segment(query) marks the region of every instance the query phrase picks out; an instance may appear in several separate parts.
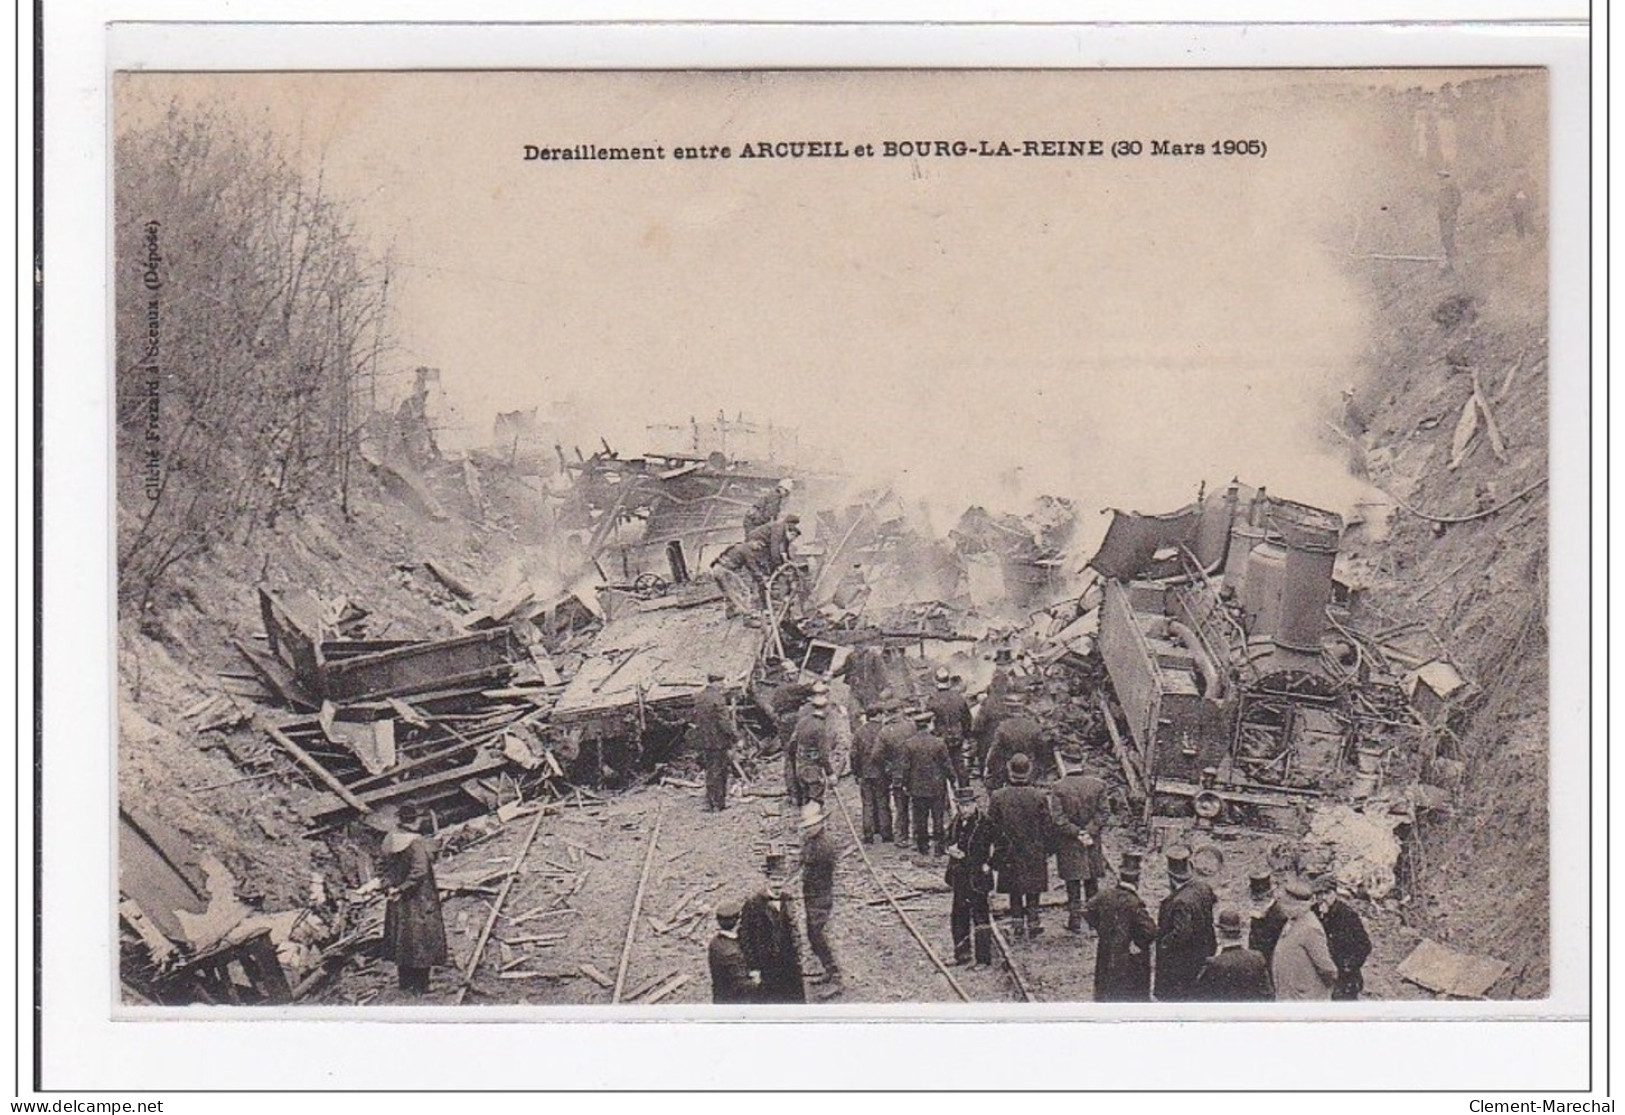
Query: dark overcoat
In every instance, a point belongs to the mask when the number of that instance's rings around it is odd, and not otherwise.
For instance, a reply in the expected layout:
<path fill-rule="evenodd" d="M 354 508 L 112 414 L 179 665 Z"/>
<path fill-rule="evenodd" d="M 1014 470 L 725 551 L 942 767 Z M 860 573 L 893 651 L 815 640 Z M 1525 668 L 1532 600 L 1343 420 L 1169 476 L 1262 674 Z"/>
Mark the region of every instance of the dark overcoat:
<path fill-rule="evenodd" d="M 994 861 L 998 876 L 998 889 L 1005 894 L 1031 894 L 1048 890 L 1048 849 L 1050 833 L 1050 821 L 1047 797 L 1043 791 L 1031 785 L 1010 785 L 996 790 L 991 796 L 988 814 L 994 830 Z"/>
<path fill-rule="evenodd" d="M 966 810 L 955 817 L 948 834 L 949 858 L 944 880 L 953 890 L 985 894 L 992 889 L 994 880 L 991 872 L 983 869 L 991 863 L 994 839 L 993 827 L 987 815 L 979 810 Z"/>
<path fill-rule="evenodd" d="M 871 719 L 859 725 L 854 731 L 850 763 L 853 776 L 860 781 L 885 784 L 890 780 L 884 765 L 880 738 L 881 724 Z"/>
<path fill-rule="evenodd" d="M 1206 961 L 1195 979 L 1193 999 L 1200 1001 L 1269 1001 L 1275 998 L 1267 960 L 1258 952 L 1239 946 L 1222 949 Z"/>
<path fill-rule="evenodd" d="M 1372 942 L 1357 912 L 1341 898 L 1334 898 L 1327 908 L 1320 916 L 1326 934 L 1329 952 L 1340 974 L 1360 971 L 1372 950 Z"/>
<path fill-rule="evenodd" d="M 1159 908 L 1155 994 L 1160 1001 L 1182 1001 L 1191 998 L 1196 977 L 1205 962 L 1217 949 L 1213 918 L 1216 897 L 1211 887 L 1202 881 L 1193 879 L 1185 883 L 1163 900 Z"/>
<path fill-rule="evenodd" d="M 692 719 L 692 737 L 695 748 L 701 752 L 711 752 L 725 750 L 737 740 L 737 731 L 732 722 L 728 711 L 726 695 L 721 686 L 713 684 L 706 687 L 696 696 Z"/>
<path fill-rule="evenodd" d="M 1042 745 L 1042 731 L 1037 721 L 1023 713 L 1002 719 L 993 735 L 993 742 L 986 759 L 984 782 L 990 787 L 999 787 L 1008 783 L 1007 764 L 1015 754 L 1022 753 L 1034 760 L 1034 770 L 1038 768 L 1038 753 Z"/>
<path fill-rule="evenodd" d="M 956 743 L 970 735 L 972 727 L 972 715 L 968 702 L 962 694 L 952 688 L 934 690 L 927 704 L 934 717 L 936 731 L 944 740 Z"/>
<path fill-rule="evenodd" d="M 1057 872 L 1062 880 L 1100 879 L 1106 871 L 1102 840 L 1107 810 L 1108 785 L 1099 777 L 1073 772 L 1050 786 L 1050 808 L 1055 837 Z M 1094 841 L 1087 847 L 1076 838 L 1086 832 Z"/>
<path fill-rule="evenodd" d="M 910 797 L 936 799 L 946 797 L 948 785 L 953 782 L 953 770 L 945 742 L 933 732 L 917 731 L 907 742 L 905 751 L 908 773 L 908 786 Z"/>
<path fill-rule="evenodd" d="M 1084 914 L 1088 924 L 1098 932 L 1093 999 L 1098 1002 L 1144 1002 L 1150 999 L 1150 949 L 1157 936 L 1157 926 L 1137 891 L 1120 884 L 1101 891 L 1086 903 Z"/>
<path fill-rule="evenodd" d="M 439 895 L 427 842 L 420 836 L 408 833 L 391 833 L 385 837 L 379 874 L 381 882 L 388 888 L 400 888 L 400 895 L 387 903 L 384 928 L 384 952 L 400 967 L 421 969 L 448 964 L 449 951 Z"/>
<path fill-rule="evenodd" d="M 750 966 L 738 941 L 719 934 L 711 940 L 708 953 L 714 1003 L 742 1003 L 756 1001 L 756 989 L 749 978 Z"/>
<path fill-rule="evenodd" d="M 775 904 L 765 892 L 759 892 L 743 902 L 739 930 L 739 942 L 749 967 L 761 973 L 761 985 L 757 992 L 756 1001 L 775 1003 L 803 1003 L 807 1001 L 791 896 L 783 893 Z"/>

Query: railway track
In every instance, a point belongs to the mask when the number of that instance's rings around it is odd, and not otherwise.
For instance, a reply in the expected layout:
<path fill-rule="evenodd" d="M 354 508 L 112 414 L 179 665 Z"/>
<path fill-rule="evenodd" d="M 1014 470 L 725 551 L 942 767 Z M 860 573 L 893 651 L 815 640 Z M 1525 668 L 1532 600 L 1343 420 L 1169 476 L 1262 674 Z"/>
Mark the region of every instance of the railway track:
<path fill-rule="evenodd" d="M 910 937 L 944 979 L 961 1002 L 979 1001 L 968 992 L 951 967 L 943 961 L 876 868 L 866 849 L 837 783 L 832 787 L 828 796 L 834 799 L 872 883 L 896 915 Z M 1017 1000 L 1025 1002 L 1039 1001 L 1017 963 L 997 923 L 995 919 L 991 923 L 995 948 L 1008 984 Z"/>

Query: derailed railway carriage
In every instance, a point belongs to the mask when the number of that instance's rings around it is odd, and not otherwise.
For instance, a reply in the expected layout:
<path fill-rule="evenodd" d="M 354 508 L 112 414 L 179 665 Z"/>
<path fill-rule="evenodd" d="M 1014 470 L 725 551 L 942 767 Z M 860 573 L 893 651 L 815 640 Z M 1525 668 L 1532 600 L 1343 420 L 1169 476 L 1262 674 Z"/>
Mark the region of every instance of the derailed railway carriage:
<path fill-rule="evenodd" d="M 1098 642 L 1117 702 L 1106 718 L 1129 783 L 1144 796 L 1147 812 L 1190 809 L 1205 819 L 1266 820 L 1271 807 L 1291 807 L 1336 788 L 1355 787 L 1418 727 L 1396 679 L 1362 647 L 1362 638 L 1336 619 L 1333 567 L 1344 526 L 1340 515 L 1231 484 L 1227 491 L 1165 516 L 1117 512 L 1092 565 L 1104 580 Z"/>

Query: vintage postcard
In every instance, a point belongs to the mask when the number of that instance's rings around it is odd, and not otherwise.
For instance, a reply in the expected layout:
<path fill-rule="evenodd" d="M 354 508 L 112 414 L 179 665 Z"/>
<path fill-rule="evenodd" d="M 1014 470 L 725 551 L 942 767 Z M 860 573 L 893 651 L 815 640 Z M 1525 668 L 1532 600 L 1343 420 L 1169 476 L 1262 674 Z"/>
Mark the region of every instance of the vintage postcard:
<path fill-rule="evenodd" d="M 1362 1016 L 1377 1004 L 1546 998 L 1553 969 L 1549 833 L 1549 78 L 1536 69 L 115 73 L 111 79 L 117 598 L 118 1007 L 568 1008 L 740 1016 L 1065 1005 L 1071 1017 L 1185 1017 L 1215 1002 Z"/>

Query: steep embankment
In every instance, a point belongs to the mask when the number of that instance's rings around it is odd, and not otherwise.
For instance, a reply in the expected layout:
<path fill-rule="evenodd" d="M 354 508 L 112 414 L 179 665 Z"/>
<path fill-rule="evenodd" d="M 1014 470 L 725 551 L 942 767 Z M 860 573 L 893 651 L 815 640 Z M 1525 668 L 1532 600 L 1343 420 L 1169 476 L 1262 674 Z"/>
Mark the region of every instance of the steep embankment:
<path fill-rule="evenodd" d="M 1506 960 L 1512 969 L 1492 995 L 1541 998 L 1549 987 L 1548 694 L 1548 502 L 1545 488 L 1548 436 L 1546 244 L 1535 228 L 1520 229 L 1491 183 L 1466 183 L 1454 267 L 1411 259 L 1358 259 L 1352 263 L 1373 293 L 1377 329 L 1345 424 L 1365 430 L 1354 456 L 1373 484 L 1410 506 L 1396 510 L 1387 542 L 1361 542 L 1355 556 L 1365 583 L 1360 616 L 1373 631 L 1420 621 L 1476 689 L 1427 776 L 1455 790 L 1451 811 L 1419 824 L 1415 921 L 1420 930 L 1460 948 Z M 1461 419 L 1476 382 L 1493 416 L 1500 447 L 1480 411 L 1474 436 L 1453 467 L 1465 430 Z M 1430 210 L 1422 209 L 1410 229 L 1419 244 L 1437 243 Z"/>

